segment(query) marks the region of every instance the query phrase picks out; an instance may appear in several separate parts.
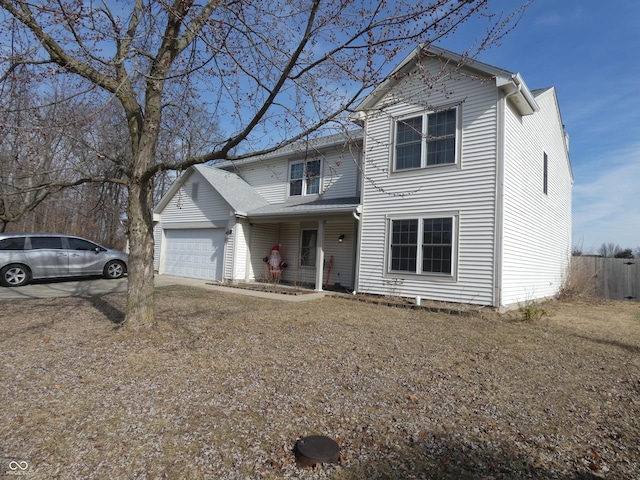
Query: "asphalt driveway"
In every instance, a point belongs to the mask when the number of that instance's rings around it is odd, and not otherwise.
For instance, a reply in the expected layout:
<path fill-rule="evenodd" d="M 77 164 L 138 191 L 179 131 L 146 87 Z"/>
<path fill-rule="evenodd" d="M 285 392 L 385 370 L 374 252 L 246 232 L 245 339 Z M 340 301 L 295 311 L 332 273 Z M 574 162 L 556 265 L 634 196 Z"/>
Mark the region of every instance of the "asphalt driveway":
<path fill-rule="evenodd" d="M 0 287 L 0 300 L 17 299 L 42 298 L 47 298 L 77 296 L 90 296 L 109 293 L 122 292 L 126 291 L 127 285 L 127 276 L 117 279 L 105 279 L 98 277 L 94 277 L 33 281 L 35 282 L 21 287 Z"/>

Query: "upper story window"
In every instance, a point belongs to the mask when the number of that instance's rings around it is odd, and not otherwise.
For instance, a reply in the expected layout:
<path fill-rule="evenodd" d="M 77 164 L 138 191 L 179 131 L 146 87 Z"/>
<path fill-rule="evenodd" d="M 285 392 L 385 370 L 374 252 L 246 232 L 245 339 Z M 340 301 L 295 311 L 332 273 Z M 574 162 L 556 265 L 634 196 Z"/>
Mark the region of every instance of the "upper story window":
<path fill-rule="evenodd" d="M 395 126 L 395 148 L 394 171 L 421 168 L 430 166 L 454 164 L 457 162 L 458 118 L 458 106 L 449 109 L 433 112 L 427 112 L 419 115 L 403 118 L 396 121 Z"/>
<path fill-rule="evenodd" d="M 296 162 L 290 164 L 289 183 L 289 196 L 299 196 L 319 194 L 320 189 L 321 169 L 321 161 L 318 159 Z"/>

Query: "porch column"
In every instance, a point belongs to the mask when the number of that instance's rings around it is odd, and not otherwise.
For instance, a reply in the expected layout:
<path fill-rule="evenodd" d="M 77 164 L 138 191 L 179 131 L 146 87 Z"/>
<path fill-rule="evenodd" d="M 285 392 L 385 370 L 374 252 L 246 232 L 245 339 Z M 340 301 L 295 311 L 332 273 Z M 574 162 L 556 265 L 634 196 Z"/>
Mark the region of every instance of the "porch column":
<path fill-rule="evenodd" d="M 320 220 L 318 223 L 317 235 L 316 254 L 316 270 L 315 291 L 322 291 L 323 280 L 324 262 L 324 240 L 325 220 Z"/>

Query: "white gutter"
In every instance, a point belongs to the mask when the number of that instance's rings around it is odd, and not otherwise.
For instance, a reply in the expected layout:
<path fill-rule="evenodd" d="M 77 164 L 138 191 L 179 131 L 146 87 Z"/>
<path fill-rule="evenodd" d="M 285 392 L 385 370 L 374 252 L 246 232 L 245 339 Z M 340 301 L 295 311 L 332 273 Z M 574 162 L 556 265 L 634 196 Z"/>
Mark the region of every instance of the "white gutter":
<path fill-rule="evenodd" d="M 520 74 L 517 73 L 506 76 L 496 76 L 496 86 L 505 92 L 506 97 L 515 107 L 521 115 L 530 115 L 539 111 L 540 109 L 532 94 L 526 85 Z"/>
<path fill-rule="evenodd" d="M 362 220 L 361 219 L 362 207 L 360 204 L 352 213 L 353 217 L 358 221 Z"/>

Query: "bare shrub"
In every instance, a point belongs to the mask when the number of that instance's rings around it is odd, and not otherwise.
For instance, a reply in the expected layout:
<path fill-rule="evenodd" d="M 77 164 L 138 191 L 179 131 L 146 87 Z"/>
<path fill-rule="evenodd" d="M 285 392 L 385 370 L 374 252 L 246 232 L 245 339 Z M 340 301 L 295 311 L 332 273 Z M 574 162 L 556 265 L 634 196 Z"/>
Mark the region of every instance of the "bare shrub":
<path fill-rule="evenodd" d="M 596 279 L 597 273 L 595 269 L 595 265 L 589 261 L 588 257 L 581 257 L 572 257 L 566 278 L 558 294 L 558 299 L 581 298 L 591 298 L 596 296 Z"/>

